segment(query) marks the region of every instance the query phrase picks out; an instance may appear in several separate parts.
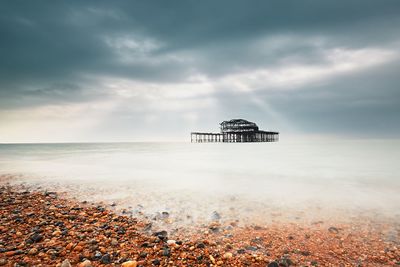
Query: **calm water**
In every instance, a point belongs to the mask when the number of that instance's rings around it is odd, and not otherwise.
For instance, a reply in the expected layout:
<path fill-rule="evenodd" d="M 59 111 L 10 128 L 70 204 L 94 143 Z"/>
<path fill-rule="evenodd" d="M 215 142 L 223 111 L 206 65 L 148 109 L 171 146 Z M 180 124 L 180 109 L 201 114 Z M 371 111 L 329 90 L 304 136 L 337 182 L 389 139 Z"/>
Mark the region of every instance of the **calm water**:
<path fill-rule="evenodd" d="M 116 202 L 120 206 L 151 216 L 159 211 L 167 211 L 183 220 L 206 219 L 214 210 L 229 218 L 269 220 L 273 213 L 280 212 L 283 219 L 319 216 L 332 216 L 338 212 L 345 214 L 363 213 L 394 218 L 400 214 L 400 140 L 304 140 L 300 141 L 281 141 L 277 143 L 205 144 L 175 143 L 95 143 L 73 144 L 14 144 L 0 145 L 0 174 L 22 174 L 24 178 L 14 178 L 13 182 L 18 183 L 22 181 L 33 187 L 42 187 L 64 191 L 70 196 L 92 201 Z"/>

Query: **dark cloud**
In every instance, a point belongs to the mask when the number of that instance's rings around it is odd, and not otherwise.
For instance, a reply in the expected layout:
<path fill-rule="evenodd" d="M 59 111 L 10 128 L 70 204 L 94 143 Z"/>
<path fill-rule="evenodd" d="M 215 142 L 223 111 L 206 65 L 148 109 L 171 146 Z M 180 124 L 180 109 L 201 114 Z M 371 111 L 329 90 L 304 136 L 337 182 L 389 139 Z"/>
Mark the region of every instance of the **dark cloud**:
<path fill-rule="evenodd" d="M 112 98 L 114 93 L 101 83 L 102 78 L 121 79 L 152 84 L 179 84 L 198 76 L 203 76 L 212 81 L 237 73 L 249 73 L 258 69 L 284 67 L 291 64 L 322 65 L 327 63 L 326 51 L 333 49 L 353 50 L 370 48 L 398 50 L 400 31 L 400 1 L 347 1 L 343 2 L 299 1 L 96 1 L 16 1 L 0 2 L 0 110 L 51 104 L 83 102 L 103 98 Z M 398 132 L 399 96 L 397 87 L 400 81 L 397 62 L 337 80 L 333 79 L 323 84 L 308 84 L 303 88 L 282 91 L 259 87 L 250 97 L 223 89 L 212 95 L 220 105 L 220 116 L 248 116 L 274 125 L 275 117 L 253 103 L 254 98 L 267 103 L 269 109 L 274 110 L 306 132 L 377 132 L 375 124 L 393 133 Z"/>
<path fill-rule="evenodd" d="M 398 88 L 400 63 L 396 62 L 388 65 L 383 68 L 373 68 L 362 73 L 343 76 L 339 79 L 335 79 L 326 84 L 310 85 L 305 89 L 288 92 L 278 90 L 266 91 L 256 94 L 259 100 L 268 104 L 280 117 L 271 116 L 271 113 L 261 108 L 257 108 L 248 96 L 240 94 L 233 97 L 226 95 L 221 98 L 226 109 L 225 113 L 228 117 L 231 110 L 235 110 L 237 115 L 244 114 L 249 114 L 257 121 L 272 129 L 281 128 L 289 125 L 282 125 L 282 121 L 290 121 L 289 129 L 283 130 L 297 130 L 301 133 L 311 134 L 315 133 L 324 134 L 349 134 L 355 137 L 359 136 L 370 137 L 397 137 L 400 132 L 400 92 Z"/>

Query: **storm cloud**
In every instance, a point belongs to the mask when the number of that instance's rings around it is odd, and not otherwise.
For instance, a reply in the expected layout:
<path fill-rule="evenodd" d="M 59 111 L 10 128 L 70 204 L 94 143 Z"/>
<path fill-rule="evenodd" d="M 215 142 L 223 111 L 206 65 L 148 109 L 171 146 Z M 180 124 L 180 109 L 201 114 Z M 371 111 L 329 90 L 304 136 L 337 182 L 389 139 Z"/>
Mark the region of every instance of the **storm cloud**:
<path fill-rule="evenodd" d="M 183 141 L 191 130 L 217 130 L 218 123 L 224 119 L 243 118 L 255 121 L 263 128 L 276 130 L 288 135 L 335 135 L 355 137 L 398 137 L 400 132 L 400 2 L 392 1 L 131 1 L 1 1 L 0 9 L 0 142 L 71 141 L 109 141 L 178 139 Z"/>

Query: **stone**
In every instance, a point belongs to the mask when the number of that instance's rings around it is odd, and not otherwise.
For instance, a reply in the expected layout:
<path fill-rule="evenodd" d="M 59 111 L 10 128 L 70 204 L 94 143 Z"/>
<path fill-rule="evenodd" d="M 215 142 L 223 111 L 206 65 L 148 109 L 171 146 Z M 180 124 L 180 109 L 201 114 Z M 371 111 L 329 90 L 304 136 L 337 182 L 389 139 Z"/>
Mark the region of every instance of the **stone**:
<path fill-rule="evenodd" d="M 212 220 L 216 221 L 221 219 L 221 218 L 220 214 L 216 211 L 214 211 L 211 216 L 211 220 Z"/>
<path fill-rule="evenodd" d="M 38 253 L 38 249 L 37 248 L 33 248 L 29 250 L 28 254 L 31 255 L 36 255 Z"/>
<path fill-rule="evenodd" d="M 121 267 L 137 267 L 137 262 L 135 261 L 127 261 L 123 263 L 122 263 Z"/>
<path fill-rule="evenodd" d="M 102 253 L 100 251 L 96 251 L 93 258 L 96 260 L 100 260 L 102 256 Z"/>
<path fill-rule="evenodd" d="M 275 261 L 271 262 L 266 266 L 269 267 L 279 267 L 279 264 Z"/>
<path fill-rule="evenodd" d="M 5 254 L 6 256 L 11 257 L 15 255 L 15 251 L 7 251 Z"/>
<path fill-rule="evenodd" d="M 168 248 L 164 248 L 163 250 L 163 254 L 162 252 L 163 256 L 169 257 L 171 254 L 171 250 Z"/>
<path fill-rule="evenodd" d="M 65 248 L 67 250 L 71 250 L 73 248 L 74 244 L 73 243 L 69 243 Z"/>
<path fill-rule="evenodd" d="M 41 234 L 35 233 L 30 237 L 30 241 L 31 239 L 33 243 L 35 243 L 39 242 L 43 240 L 43 236 Z"/>
<path fill-rule="evenodd" d="M 83 249 L 83 247 L 78 245 L 72 250 L 79 252 L 81 252 Z"/>
<path fill-rule="evenodd" d="M 205 248 L 205 244 L 201 242 L 200 241 L 197 245 L 197 248 Z"/>
<path fill-rule="evenodd" d="M 215 258 L 211 255 L 209 255 L 209 257 L 210 261 L 214 264 L 216 264 Z"/>
<path fill-rule="evenodd" d="M 148 254 L 145 252 L 140 252 L 139 257 L 142 258 L 146 258 Z"/>
<path fill-rule="evenodd" d="M 160 265 L 160 260 L 156 259 L 155 258 L 152 262 L 152 264 L 157 266 Z"/>
<path fill-rule="evenodd" d="M 258 250 L 258 248 L 253 246 L 247 246 L 245 249 L 247 250 L 254 251 Z"/>
<path fill-rule="evenodd" d="M 280 259 L 279 264 L 281 266 L 289 267 L 289 266 L 293 265 L 293 261 L 291 259 L 287 257 L 282 257 L 284 258 Z"/>
<path fill-rule="evenodd" d="M 338 234 L 339 233 L 339 229 L 335 227 L 329 227 L 328 230 L 330 233 Z"/>
<path fill-rule="evenodd" d="M 59 267 L 72 267 L 72 266 L 69 261 L 70 260 L 66 259 L 61 263 L 61 266 Z"/>
<path fill-rule="evenodd" d="M 161 214 L 161 218 L 164 219 L 170 218 L 169 217 L 169 213 L 165 211 L 164 210 Z"/>
<path fill-rule="evenodd" d="M 158 237 L 160 240 L 164 240 L 167 239 L 168 234 L 167 231 L 163 230 L 164 231 L 155 232 L 153 235 Z"/>
<path fill-rule="evenodd" d="M 300 254 L 304 256 L 310 256 L 311 255 L 310 251 L 301 251 Z"/>
<path fill-rule="evenodd" d="M 92 267 L 93 266 L 90 260 L 86 260 L 84 261 L 77 266 L 81 267 Z"/>
<path fill-rule="evenodd" d="M 167 244 L 170 246 L 172 246 L 176 245 L 176 241 L 174 240 L 167 240 Z"/>
<path fill-rule="evenodd" d="M 100 261 L 101 263 L 106 264 L 110 264 L 111 262 L 111 256 L 108 254 L 104 254 L 106 255 L 103 255 Z"/>
<path fill-rule="evenodd" d="M 238 254 L 242 254 L 246 253 L 245 249 L 238 249 L 237 252 Z"/>
<path fill-rule="evenodd" d="M 228 252 L 224 254 L 223 257 L 225 259 L 229 259 L 233 257 L 233 254 L 229 252 Z"/>
<path fill-rule="evenodd" d="M 55 236 L 59 236 L 63 233 L 59 230 L 57 230 L 53 232 L 52 235 Z"/>

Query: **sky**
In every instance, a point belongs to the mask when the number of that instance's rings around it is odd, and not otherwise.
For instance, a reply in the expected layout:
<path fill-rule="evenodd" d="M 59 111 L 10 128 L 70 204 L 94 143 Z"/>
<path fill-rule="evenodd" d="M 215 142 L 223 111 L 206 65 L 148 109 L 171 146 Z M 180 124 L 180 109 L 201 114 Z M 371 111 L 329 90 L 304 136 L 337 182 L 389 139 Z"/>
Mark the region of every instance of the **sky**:
<path fill-rule="evenodd" d="M 173 1 L 33 1 L 5 0 L 0 2 L 0 142 L 162 141 L 167 140 L 190 140 L 190 131 L 219 131 L 219 123 L 224 120 L 241 118 L 256 122 L 261 129 L 279 131 L 282 139 L 286 136 L 313 136 L 349 138 L 400 138 L 400 1 L 347 0 L 343 1 L 239 1 L 233 0 Z"/>

